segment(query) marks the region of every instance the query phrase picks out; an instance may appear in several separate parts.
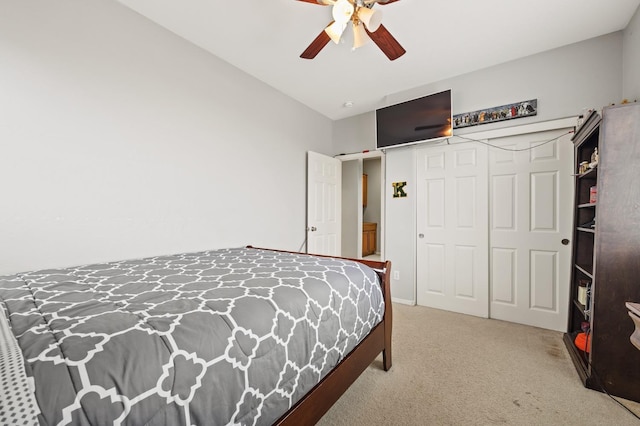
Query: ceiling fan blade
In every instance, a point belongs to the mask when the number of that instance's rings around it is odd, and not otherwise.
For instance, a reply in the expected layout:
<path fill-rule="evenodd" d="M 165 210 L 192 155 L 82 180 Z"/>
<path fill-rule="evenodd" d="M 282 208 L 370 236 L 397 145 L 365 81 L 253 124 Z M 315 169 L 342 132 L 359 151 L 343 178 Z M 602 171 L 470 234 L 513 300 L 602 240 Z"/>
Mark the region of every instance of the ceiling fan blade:
<path fill-rule="evenodd" d="M 374 32 L 369 32 L 367 29 L 367 34 L 391 61 L 392 61 L 400 57 L 406 53 L 406 51 L 384 26 L 382 25 Z"/>
<path fill-rule="evenodd" d="M 384 5 L 389 4 L 400 0 L 365 0 L 364 3 L 367 4 L 372 4 L 377 3 L 381 5 Z M 305 0 L 300 0 L 303 1 L 307 1 Z"/>
<path fill-rule="evenodd" d="M 311 43 L 307 48 L 300 56 L 301 58 L 306 59 L 311 59 L 315 58 L 320 51 L 326 46 L 331 39 L 329 35 L 323 30 Z"/>
<path fill-rule="evenodd" d="M 316 4 L 325 6 L 331 4 L 329 1 L 323 0 L 296 0 L 299 1 L 306 2 Z M 395 0 L 390 0 L 393 1 L 397 1 Z"/>

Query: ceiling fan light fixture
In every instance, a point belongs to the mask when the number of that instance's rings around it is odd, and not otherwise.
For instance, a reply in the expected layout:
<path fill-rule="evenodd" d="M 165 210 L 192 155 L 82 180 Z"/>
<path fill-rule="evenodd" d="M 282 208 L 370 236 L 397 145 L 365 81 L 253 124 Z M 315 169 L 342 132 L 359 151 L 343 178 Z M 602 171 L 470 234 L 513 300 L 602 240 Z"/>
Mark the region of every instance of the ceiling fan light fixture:
<path fill-rule="evenodd" d="M 324 30 L 334 43 L 338 44 L 340 41 L 342 35 L 346 28 L 347 23 L 340 23 L 335 21 Z"/>
<path fill-rule="evenodd" d="M 339 45 L 347 26 L 351 22 L 354 34 L 353 41 L 353 50 L 365 44 L 370 40 L 386 55 L 389 60 L 393 61 L 404 55 L 406 51 L 381 22 L 382 18 L 382 13 L 376 10 L 372 10 L 376 4 L 386 4 L 393 3 L 400 0 L 298 0 L 296 1 L 327 5 L 332 5 L 332 14 L 334 19 L 309 45 L 299 56 L 304 59 L 313 59 L 331 41 Z"/>
<path fill-rule="evenodd" d="M 365 7 L 359 7 L 357 14 L 358 18 L 366 27 L 370 32 L 374 32 L 378 29 L 382 22 L 382 12 Z"/>
<path fill-rule="evenodd" d="M 332 14 L 334 19 L 337 23 L 345 24 L 349 22 L 354 12 L 354 5 L 347 0 L 337 0 L 332 10 Z"/>
<path fill-rule="evenodd" d="M 364 26 L 362 22 L 358 22 L 353 24 L 354 39 L 353 48 L 354 50 L 366 44 L 370 39 L 365 30 Z"/>

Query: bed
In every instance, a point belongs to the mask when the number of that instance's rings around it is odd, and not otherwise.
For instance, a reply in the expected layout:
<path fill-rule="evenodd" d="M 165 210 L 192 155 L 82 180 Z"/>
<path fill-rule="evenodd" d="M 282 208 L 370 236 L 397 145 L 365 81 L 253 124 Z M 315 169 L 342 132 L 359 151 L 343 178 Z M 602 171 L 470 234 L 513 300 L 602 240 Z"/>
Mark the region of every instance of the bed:
<path fill-rule="evenodd" d="M 381 353 L 383 369 L 391 368 L 391 336 L 390 263 L 319 256 L 250 247 L 244 247 L 38 271 L 0 277 L 0 352 L 1 370 L 0 423 L 25 424 L 184 424 L 293 425 L 314 424 Z"/>

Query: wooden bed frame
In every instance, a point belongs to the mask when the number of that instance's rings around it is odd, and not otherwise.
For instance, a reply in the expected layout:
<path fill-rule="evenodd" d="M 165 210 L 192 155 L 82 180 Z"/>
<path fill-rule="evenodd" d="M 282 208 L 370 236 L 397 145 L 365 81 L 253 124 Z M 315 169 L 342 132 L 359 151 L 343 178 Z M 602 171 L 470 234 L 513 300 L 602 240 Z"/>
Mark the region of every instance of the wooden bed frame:
<path fill-rule="evenodd" d="M 371 363 L 382 353 L 384 370 L 388 371 L 392 365 L 392 309 L 390 289 L 391 261 L 375 261 L 338 257 L 342 259 L 351 260 L 362 263 L 374 269 L 379 274 L 385 305 L 385 309 L 383 319 L 357 347 L 348 355 L 309 392 L 274 424 L 284 426 L 311 425 L 317 423 L 321 418 Z M 260 248 L 266 250 L 285 252 L 287 251 Z M 313 255 L 324 257 L 333 257 L 331 256 Z M 249 245 L 248 248 L 257 248 Z"/>

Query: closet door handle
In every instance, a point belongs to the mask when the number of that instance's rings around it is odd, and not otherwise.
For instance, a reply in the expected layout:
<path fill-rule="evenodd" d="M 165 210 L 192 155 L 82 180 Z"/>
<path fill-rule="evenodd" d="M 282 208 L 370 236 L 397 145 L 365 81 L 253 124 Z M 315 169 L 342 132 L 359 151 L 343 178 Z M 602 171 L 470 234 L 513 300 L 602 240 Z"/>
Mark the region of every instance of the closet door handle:
<path fill-rule="evenodd" d="M 424 238 L 424 234 L 421 233 L 419 234 L 418 235 L 419 238 Z"/>
<path fill-rule="evenodd" d="M 566 239 L 562 239 L 561 242 L 562 244 L 566 246 L 567 245 L 570 243 L 570 240 L 565 238 Z"/>

